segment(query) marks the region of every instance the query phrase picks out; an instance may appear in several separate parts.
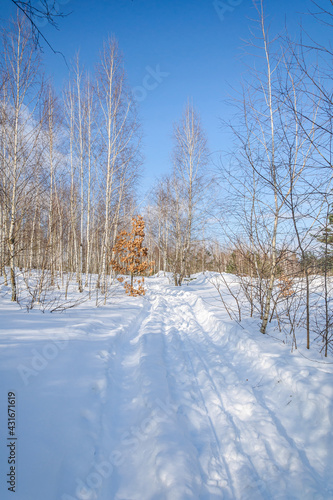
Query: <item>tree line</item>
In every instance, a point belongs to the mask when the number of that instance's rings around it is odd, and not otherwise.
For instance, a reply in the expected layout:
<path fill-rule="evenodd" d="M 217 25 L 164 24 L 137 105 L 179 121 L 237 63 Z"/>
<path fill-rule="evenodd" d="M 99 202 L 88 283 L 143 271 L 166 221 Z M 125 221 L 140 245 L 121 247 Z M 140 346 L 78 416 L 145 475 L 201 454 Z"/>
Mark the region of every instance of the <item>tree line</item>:
<path fill-rule="evenodd" d="M 93 75 L 89 75 L 81 66 L 78 56 L 72 66 L 69 80 L 61 96 L 57 96 L 51 84 L 42 73 L 40 54 L 32 40 L 29 23 L 19 15 L 9 29 L 2 31 L 1 94 L 0 147 L 1 191 L 0 217 L 1 223 L 0 267 L 5 284 L 10 283 L 13 302 L 17 300 L 17 273 L 24 270 L 27 287 L 32 269 L 37 269 L 40 274 L 40 292 L 47 281 L 52 287 L 59 279 L 63 285 L 64 274 L 74 275 L 80 292 L 87 285 L 89 272 L 98 275 L 97 286 L 105 291 L 110 265 L 111 250 L 119 229 L 129 221 L 135 209 L 135 188 L 142 162 L 140 147 L 141 135 L 137 112 L 127 83 L 121 54 L 116 40 L 110 37 L 105 43 Z"/>
<path fill-rule="evenodd" d="M 290 333 L 295 336 L 296 326 L 304 325 L 309 349 L 311 333 L 320 322 L 313 301 L 314 275 L 321 275 L 324 294 L 324 329 L 318 333 L 324 338 L 325 353 L 332 339 L 331 275 L 332 271 L 332 133 L 331 50 L 315 41 L 314 35 L 303 33 L 299 41 L 291 40 L 287 33 L 271 38 L 265 17 L 263 1 L 255 1 L 257 25 L 248 44 L 250 61 L 260 60 L 256 70 L 248 70 L 233 104 L 235 109 L 232 120 L 223 126 L 233 133 L 231 154 L 214 163 L 199 114 L 189 99 L 173 131 L 172 167 L 169 174 L 157 180 L 144 209 L 145 237 L 149 260 L 154 262 L 153 272 L 170 271 L 174 285 L 179 286 L 193 273 L 207 270 L 218 271 L 234 300 L 236 313 L 228 309 L 230 316 L 240 320 L 245 311 L 260 318 L 260 331 L 265 334 L 270 321 L 277 321 L 280 328 L 287 317 Z M 80 292 L 91 286 L 91 274 L 95 275 L 94 287 L 106 297 L 111 280 L 120 261 L 116 254 L 118 234 L 128 229 L 137 210 L 136 189 L 142 166 L 141 129 L 135 102 L 127 81 L 122 56 L 116 40 L 110 37 L 103 46 L 93 74 L 86 73 L 77 56 L 71 67 L 68 81 L 60 97 L 42 73 L 41 55 L 34 42 L 29 24 L 20 15 L 3 33 L 0 72 L 0 193 L 0 270 L 4 283 L 10 285 L 13 302 L 18 299 L 17 274 L 21 275 L 34 300 L 38 301 L 44 289 L 75 282 Z M 313 26 L 330 26 L 333 12 L 330 1 L 321 3 L 313 17 Z M 242 302 L 223 273 L 233 274 L 246 300 Z"/>
<path fill-rule="evenodd" d="M 263 1 L 254 1 L 257 20 L 247 45 L 249 66 L 257 69 L 249 69 L 232 104 L 234 110 L 232 120 L 223 124 L 233 135 L 231 152 L 215 164 L 214 174 L 207 177 L 207 154 L 203 130 L 197 140 L 194 130 L 200 128 L 198 119 L 189 105 L 174 134 L 175 150 L 172 174 L 160 180 L 153 190 L 147 213 L 152 244 L 150 248 L 159 269 L 168 269 L 181 279 L 186 275 L 206 269 L 220 271 L 222 280 L 235 301 L 235 317 L 240 320 L 243 312 L 260 317 L 260 332 L 266 333 L 268 324 L 276 320 L 281 330 L 285 321 L 296 348 L 296 326 L 304 326 L 309 349 L 311 333 L 322 337 L 325 354 L 333 339 L 332 286 L 333 216 L 332 184 L 332 53 L 330 47 L 316 41 L 315 34 L 302 31 L 299 40 L 292 40 L 286 32 L 278 36 L 271 35 L 265 15 Z M 317 5 L 312 18 L 314 30 L 330 29 L 333 17 L 332 2 L 328 1 Z M 247 301 L 241 303 L 239 296 L 228 283 L 223 274 L 232 272 Z M 191 179 L 191 158 L 194 144 L 204 153 L 195 159 L 196 168 Z M 314 301 L 314 295 L 321 296 L 324 289 L 323 308 Z M 210 226 L 213 220 L 215 228 L 215 238 Z M 322 279 L 319 284 L 314 277 L 319 275 Z"/>

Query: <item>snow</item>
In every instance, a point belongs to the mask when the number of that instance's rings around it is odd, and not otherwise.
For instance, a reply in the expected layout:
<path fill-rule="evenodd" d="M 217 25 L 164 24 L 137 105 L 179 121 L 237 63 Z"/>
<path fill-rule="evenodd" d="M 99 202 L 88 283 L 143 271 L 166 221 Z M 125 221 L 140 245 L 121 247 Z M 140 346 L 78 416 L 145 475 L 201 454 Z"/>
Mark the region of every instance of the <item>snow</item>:
<path fill-rule="evenodd" d="M 308 352 L 300 346 L 291 353 L 290 346 L 269 335 L 261 335 L 256 320 L 247 318 L 240 324 L 231 320 L 223 308 L 208 274 L 201 274 L 181 288 L 175 287 L 164 273 L 146 280 L 147 296 L 131 298 L 119 295 L 110 298 L 105 306 L 96 308 L 92 300 L 59 314 L 32 309 L 29 313 L 9 301 L 8 288 L 1 288 L 0 377 L 0 433 L 0 498 L 22 500 L 137 500 L 238 499 L 242 500 L 281 499 L 325 500 L 333 498 L 333 366 L 331 358 L 324 360 L 313 351 Z M 7 424 L 7 394 L 10 390 L 16 393 L 17 470 L 16 494 L 8 491 L 5 477 L 8 471 Z"/>

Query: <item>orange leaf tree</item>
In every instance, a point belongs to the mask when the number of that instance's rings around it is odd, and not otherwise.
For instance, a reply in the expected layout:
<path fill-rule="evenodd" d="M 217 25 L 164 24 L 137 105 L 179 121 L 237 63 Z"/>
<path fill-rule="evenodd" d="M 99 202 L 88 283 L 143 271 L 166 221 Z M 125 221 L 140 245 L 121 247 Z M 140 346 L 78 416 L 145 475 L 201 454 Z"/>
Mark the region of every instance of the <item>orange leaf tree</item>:
<path fill-rule="evenodd" d="M 115 258 L 110 261 L 113 270 L 118 274 L 130 274 L 130 283 L 125 282 L 124 278 L 119 277 L 118 281 L 123 282 L 126 293 L 131 296 L 141 295 L 145 294 L 143 274 L 149 269 L 151 272 L 154 262 L 147 261 L 148 249 L 142 245 L 145 236 L 144 231 L 145 224 L 142 216 L 132 217 L 132 229 L 130 233 L 124 230 L 120 232 L 116 239 L 116 242 L 113 248 Z M 134 278 L 140 276 L 139 280 Z"/>

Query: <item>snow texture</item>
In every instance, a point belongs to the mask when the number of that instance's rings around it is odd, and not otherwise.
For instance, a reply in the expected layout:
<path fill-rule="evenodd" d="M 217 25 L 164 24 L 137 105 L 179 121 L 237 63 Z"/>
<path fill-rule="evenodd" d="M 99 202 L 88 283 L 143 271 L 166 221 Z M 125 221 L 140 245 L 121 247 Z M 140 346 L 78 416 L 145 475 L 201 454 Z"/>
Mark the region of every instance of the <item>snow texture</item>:
<path fill-rule="evenodd" d="M 291 499 L 320 500 L 333 499 L 333 364 L 312 361 L 271 336 L 259 334 L 259 325 L 250 319 L 239 325 L 228 317 L 207 277 L 201 273 L 187 285 L 177 289 L 161 274 L 146 280 L 148 290 L 146 296 L 137 298 L 119 297 L 111 299 L 106 306 L 97 308 L 87 302 L 62 314 L 43 313 L 34 309 L 28 313 L 11 304 L 4 286 L 1 294 L 0 373 L 1 398 L 0 403 L 0 498 L 20 500 L 231 500 Z M 7 391 L 15 391 L 17 401 L 17 485 L 15 494 L 7 490 Z"/>

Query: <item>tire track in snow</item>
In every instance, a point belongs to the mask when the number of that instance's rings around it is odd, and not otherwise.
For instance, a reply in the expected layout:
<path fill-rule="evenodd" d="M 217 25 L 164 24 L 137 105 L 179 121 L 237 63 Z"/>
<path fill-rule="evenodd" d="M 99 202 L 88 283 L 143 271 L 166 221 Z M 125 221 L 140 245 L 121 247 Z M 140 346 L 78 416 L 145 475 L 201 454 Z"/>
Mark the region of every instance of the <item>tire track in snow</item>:
<path fill-rule="evenodd" d="M 188 299 L 191 294 L 187 292 L 181 292 L 176 295 L 171 294 L 168 299 L 176 317 L 183 318 L 179 324 L 179 335 L 182 339 L 189 356 L 193 358 L 192 366 L 197 365 L 193 370 L 197 375 L 201 372 L 201 379 L 206 379 L 206 385 L 210 393 L 217 397 L 221 405 L 221 409 L 227 417 L 228 432 L 234 433 L 234 441 L 233 452 L 239 463 L 243 462 L 244 467 L 236 467 L 232 474 L 235 485 L 235 498 L 285 498 L 288 493 L 288 482 L 291 478 L 295 487 L 302 491 L 306 498 L 312 498 L 318 488 L 316 484 L 321 478 L 312 478 L 314 472 L 307 460 L 304 467 L 303 453 L 288 436 L 280 421 L 276 421 L 272 412 L 257 396 L 256 392 L 244 386 L 244 381 L 240 380 L 233 366 L 227 362 L 225 366 L 229 380 L 221 382 L 221 377 L 214 373 L 209 365 L 209 360 L 204 359 L 203 353 L 210 358 L 216 359 L 218 353 L 217 346 L 209 339 L 209 334 L 191 306 L 188 300 L 184 301 L 182 295 L 186 294 Z M 227 351 L 226 346 L 219 351 L 220 356 Z M 298 479 L 309 476 L 305 484 Z M 257 429 L 257 421 L 262 423 L 262 428 Z M 187 326 L 181 325 L 187 317 Z M 200 351 L 194 346 L 200 343 Z M 225 364 L 225 360 L 220 358 L 221 364 Z M 197 336 L 196 343 L 193 339 Z"/>
<path fill-rule="evenodd" d="M 185 432 L 195 434 L 194 446 L 198 449 L 198 458 L 202 481 L 200 499 L 207 499 L 236 498 L 234 492 L 228 465 L 223 455 L 218 437 L 209 406 L 202 392 L 201 385 L 192 362 L 192 357 L 179 332 L 183 330 L 184 319 L 186 318 L 178 306 L 179 298 L 183 293 L 165 291 L 161 300 L 167 317 L 164 340 L 167 357 L 166 360 L 170 379 L 174 380 L 172 384 L 175 398 L 179 407 L 178 411 L 182 417 L 181 424 Z M 184 393 L 190 393 L 190 402 L 184 401 Z M 196 425 L 200 430 L 191 427 L 191 419 L 196 420 Z M 170 298 L 176 293 L 175 303 L 170 304 Z"/>
<path fill-rule="evenodd" d="M 129 325 L 124 324 L 119 327 L 116 336 L 103 341 L 98 341 L 99 348 L 96 355 L 102 365 L 101 374 L 94 382 L 92 388 L 95 392 L 97 400 L 91 408 L 85 408 L 84 415 L 87 431 L 93 441 L 93 449 L 91 454 L 93 458 L 85 476 L 79 478 L 83 487 L 76 490 L 77 498 L 81 500 L 98 500 L 114 498 L 110 496 L 107 486 L 109 480 L 119 461 L 119 454 L 114 442 L 114 435 L 120 419 L 118 406 L 119 401 L 126 400 L 126 387 L 132 385 L 132 380 L 127 380 L 128 375 L 123 369 L 122 364 L 125 350 L 127 355 L 130 354 L 128 346 L 131 339 L 150 314 L 150 308 L 144 308 Z M 113 488 L 118 480 L 114 478 Z M 88 478 L 95 478 L 91 482 Z"/>
<path fill-rule="evenodd" d="M 265 490 L 264 485 L 251 463 L 247 464 L 245 459 L 245 453 L 236 446 L 235 442 L 239 433 L 230 414 L 225 411 L 223 403 L 207 364 L 189 339 L 190 328 L 189 324 L 194 321 L 202 333 L 202 328 L 188 303 L 184 299 L 185 292 L 168 291 L 162 296 L 168 311 L 168 323 L 166 331 L 166 338 L 170 337 L 170 358 L 174 357 L 173 351 L 176 343 L 178 353 L 181 352 L 188 372 L 192 374 L 191 378 L 195 381 L 195 388 L 186 388 L 183 382 L 179 388 L 179 379 L 174 385 L 180 389 L 178 402 L 183 408 L 188 426 L 192 426 L 194 408 L 200 400 L 203 411 L 201 413 L 201 431 L 206 426 L 209 430 L 210 437 L 205 434 L 212 452 L 208 462 L 203 452 L 201 458 L 203 474 L 202 479 L 204 486 L 201 498 L 244 498 L 249 492 L 244 493 L 244 483 L 248 477 L 247 483 L 251 486 L 256 482 L 256 489 L 254 495 L 246 497 L 258 499 L 263 498 L 261 494 Z M 191 409 L 182 399 L 185 389 L 192 391 Z M 169 362 L 169 369 L 171 374 L 178 360 Z M 207 449 L 207 443 L 197 442 L 196 445 L 198 449 L 204 445 Z M 177 380 L 180 373 L 177 369 Z M 209 385 L 207 398 L 207 383 Z M 223 429 L 219 434 L 218 429 Z"/>
<path fill-rule="evenodd" d="M 280 498 L 278 492 L 284 486 L 286 494 L 293 486 L 294 490 L 302 491 L 302 496 L 307 499 L 319 498 L 323 500 L 332 496 L 332 488 L 317 471 L 322 469 L 322 464 L 314 457 L 309 444 L 305 450 L 299 446 L 299 437 L 297 425 L 288 429 L 288 419 L 283 421 L 287 424 L 286 428 L 281 417 L 281 408 L 277 414 L 274 410 L 280 405 L 287 406 L 291 402 L 290 398 L 286 405 L 286 396 L 278 395 L 275 390 L 269 392 L 267 388 L 285 379 L 284 395 L 294 393 L 295 397 L 299 396 L 298 385 L 300 384 L 303 398 L 308 403 L 307 397 L 313 397 L 313 393 L 307 394 L 306 387 L 303 380 L 304 373 L 297 374 L 284 363 L 279 362 L 279 354 L 265 353 L 265 358 L 260 358 L 263 353 L 253 339 L 247 338 L 243 341 L 239 340 L 234 344 L 229 336 L 229 341 L 223 343 L 223 353 L 231 355 L 231 361 L 227 364 L 229 373 L 236 373 L 234 366 L 238 367 L 238 371 L 252 374 L 258 372 L 256 378 L 261 378 L 259 384 L 255 384 L 251 389 L 247 383 L 245 388 L 243 379 L 242 384 L 245 390 L 251 390 L 251 397 L 255 402 L 254 408 L 258 410 L 253 422 L 249 421 L 246 426 L 242 419 L 235 413 L 235 418 L 244 436 L 249 426 L 253 435 L 256 431 L 255 422 L 261 420 L 267 424 L 260 429 L 266 449 L 268 464 L 276 463 L 276 470 L 272 469 L 267 474 L 267 482 L 272 483 L 272 477 L 276 479 L 276 489 L 273 484 L 270 489 L 272 498 Z M 217 323 L 221 323 L 211 311 L 205 313 L 206 319 L 202 321 L 203 341 L 209 346 L 202 351 L 207 353 L 209 348 L 215 350 L 216 346 L 211 339 L 211 333 L 206 325 L 215 319 Z M 200 312 L 200 307 L 203 303 L 202 299 L 192 295 L 191 304 L 196 312 Z M 227 399 L 228 391 L 225 395 L 229 407 L 235 408 L 245 406 L 237 404 L 234 398 Z M 293 411 L 289 416 L 301 424 L 302 420 L 302 413 L 298 413 L 298 418 Z M 265 392 L 259 389 L 262 378 L 267 386 Z M 327 496 L 323 497 L 316 492 L 323 490 L 327 490 Z M 320 397 L 315 394 L 316 401 L 320 402 Z M 329 447 L 328 443 L 323 443 L 324 449 Z M 189 299 L 192 294 L 186 292 Z M 281 498 L 286 498 L 282 493 Z M 308 377 L 308 371 L 304 374 Z"/>
<path fill-rule="evenodd" d="M 221 448 L 221 446 L 211 414 L 210 408 L 203 394 L 197 374 L 192 361 L 190 351 L 182 345 L 177 332 L 171 330 L 168 334 L 172 336 L 172 344 L 179 344 L 179 352 L 182 355 L 184 364 L 179 365 L 190 377 L 195 383 L 189 384 L 183 381 L 179 384 L 178 377 L 178 370 L 174 381 L 175 391 L 181 391 L 178 401 L 179 401 L 180 411 L 184 416 L 184 426 L 189 428 L 192 435 L 195 441 L 195 445 L 198 450 L 202 473 L 202 496 L 199 498 L 234 498 L 234 494 L 232 486 L 231 477 L 228 465 L 224 458 Z M 184 396 L 183 391 L 191 393 L 191 401 L 184 400 Z M 170 359 L 174 355 L 170 353 Z"/>
<path fill-rule="evenodd" d="M 190 500 L 237 500 L 288 499 L 288 489 L 292 476 L 294 492 L 298 473 L 303 479 L 308 472 L 296 447 L 289 441 L 268 407 L 264 405 L 256 391 L 245 385 L 233 363 L 233 352 L 226 342 L 215 342 L 205 320 L 195 307 L 196 297 L 189 292 L 166 289 L 162 291 L 151 286 L 147 296 L 151 307 L 144 308 L 134 323 L 109 343 L 104 359 L 105 371 L 104 381 L 101 385 L 99 431 L 96 435 L 95 460 L 98 465 L 115 453 L 112 471 L 84 500 Z M 312 479 L 310 477 L 306 492 L 310 492 Z M 259 421 L 262 428 L 256 428 Z"/>
<path fill-rule="evenodd" d="M 111 449 L 116 456 L 116 463 L 111 474 L 92 494 L 89 500 L 138 500 L 154 498 L 161 500 L 189 500 L 198 497 L 197 493 L 200 483 L 195 456 L 196 450 L 181 424 L 177 412 L 177 407 L 170 396 L 169 379 L 166 369 L 164 336 L 165 332 L 163 305 L 161 310 L 161 297 L 151 297 L 151 310 L 142 313 L 138 319 L 137 325 L 122 334 L 113 348 L 107 361 L 108 381 L 102 398 L 101 411 L 101 431 L 96 444 L 96 463 L 105 463 Z"/>
<path fill-rule="evenodd" d="M 206 471 L 206 486 L 210 491 L 210 495 L 206 498 L 212 498 L 213 491 L 210 487 L 215 484 L 219 491 L 220 497 L 233 499 L 238 498 L 252 498 L 249 493 L 244 491 L 244 483 L 251 485 L 256 482 L 257 487 L 253 498 L 259 499 L 264 498 L 261 493 L 264 493 L 264 486 L 256 470 L 243 458 L 247 456 L 238 444 L 238 448 L 236 445 L 238 430 L 231 416 L 226 410 L 207 363 L 200 354 L 188 336 L 192 329 L 191 324 L 195 320 L 196 328 L 202 331 L 201 326 L 196 319 L 193 312 L 187 303 L 178 304 L 183 292 L 174 297 L 168 297 L 170 307 L 178 321 L 178 328 L 172 330 L 171 346 L 176 341 L 182 350 L 196 382 L 196 390 L 205 410 L 204 418 L 208 420 L 212 436 L 212 457 Z M 191 416 L 188 414 L 188 425 L 191 425 Z"/>
<path fill-rule="evenodd" d="M 183 345 L 175 335 L 179 319 L 170 308 L 164 296 L 158 295 L 158 308 L 156 312 L 159 318 L 165 316 L 162 339 L 164 346 L 164 356 L 172 399 L 178 407 L 177 424 L 181 433 L 185 438 L 184 446 L 194 448 L 195 452 L 189 464 L 194 477 L 196 469 L 200 479 L 200 484 L 192 498 L 208 499 L 235 498 L 231 488 L 227 487 L 230 482 L 226 469 L 226 463 L 222 464 L 223 456 L 219 448 L 219 443 L 213 423 L 206 405 L 205 399 L 201 393 L 200 384 L 196 377 L 191 360 L 187 353 L 182 349 Z M 185 409 L 186 403 L 183 395 L 189 392 L 191 398 L 190 405 L 191 412 L 200 427 L 200 434 L 204 434 L 204 439 L 200 439 L 200 445 L 197 439 L 193 441 L 193 430 L 189 427 Z M 180 493 L 179 499 L 188 498 Z M 173 340 L 169 341 L 170 347 L 167 340 L 170 336 Z M 175 384 L 175 370 L 177 380 Z M 178 357 L 174 359 L 177 351 Z M 194 379 L 194 387 L 192 382 Z"/>

